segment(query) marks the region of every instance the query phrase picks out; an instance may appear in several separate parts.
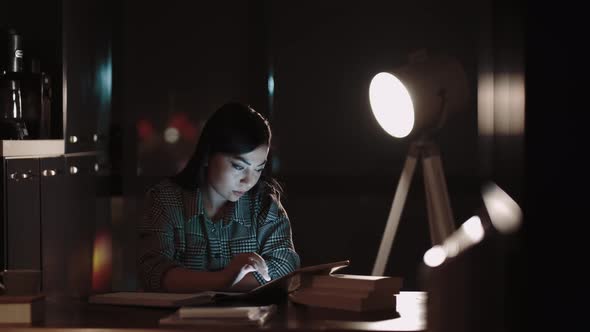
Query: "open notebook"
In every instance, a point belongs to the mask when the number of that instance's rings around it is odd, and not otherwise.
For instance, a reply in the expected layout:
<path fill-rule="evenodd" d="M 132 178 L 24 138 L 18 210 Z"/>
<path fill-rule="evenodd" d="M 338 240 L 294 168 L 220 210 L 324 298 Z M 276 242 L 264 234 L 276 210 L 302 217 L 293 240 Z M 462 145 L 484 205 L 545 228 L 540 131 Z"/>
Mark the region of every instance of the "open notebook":
<path fill-rule="evenodd" d="M 300 276 L 308 274 L 329 274 L 345 267 L 349 265 L 349 260 L 340 261 L 310 266 L 300 268 L 280 278 L 275 279 L 246 293 L 229 292 L 209 291 L 193 293 L 167 293 L 145 292 L 118 292 L 93 295 L 89 297 L 88 302 L 98 304 L 129 305 L 138 306 L 161 307 L 175 307 L 208 304 L 223 300 L 236 300 L 255 299 L 263 296 L 267 293 L 280 292 L 288 293 L 298 288 Z"/>

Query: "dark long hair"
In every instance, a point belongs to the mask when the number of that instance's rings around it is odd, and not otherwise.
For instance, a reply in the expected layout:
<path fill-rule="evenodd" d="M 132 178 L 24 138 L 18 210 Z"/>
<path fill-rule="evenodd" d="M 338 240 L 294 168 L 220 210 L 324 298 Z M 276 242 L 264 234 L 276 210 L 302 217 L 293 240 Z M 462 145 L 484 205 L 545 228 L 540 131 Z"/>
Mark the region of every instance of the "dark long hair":
<path fill-rule="evenodd" d="M 265 144 L 270 147 L 272 134 L 268 121 L 259 113 L 250 107 L 236 102 L 231 102 L 223 105 L 208 119 L 203 129 L 193 155 L 183 170 L 171 178 L 172 181 L 187 190 L 193 190 L 204 184 L 206 177 L 206 163 L 214 153 L 241 154 L 251 152 L 259 146 Z M 272 178 L 270 167 L 265 167 L 258 182 L 251 190 L 265 190 L 275 198 L 280 200 L 281 188 L 277 181 Z"/>

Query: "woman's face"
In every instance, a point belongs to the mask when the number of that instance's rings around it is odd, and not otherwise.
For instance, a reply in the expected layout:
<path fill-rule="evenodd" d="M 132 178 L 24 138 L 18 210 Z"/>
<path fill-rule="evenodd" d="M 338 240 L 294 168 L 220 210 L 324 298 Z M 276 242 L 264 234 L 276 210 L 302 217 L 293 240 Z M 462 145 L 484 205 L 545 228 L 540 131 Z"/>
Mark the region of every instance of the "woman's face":
<path fill-rule="evenodd" d="M 207 184 L 221 199 L 235 202 L 256 184 L 260 177 L 261 173 L 265 166 L 269 148 L 266 144 L 259 146 L 252 151 L 247 153 L 236 155 L 221 153 L 216 153 L 210 157 L 207 170 Z"/>

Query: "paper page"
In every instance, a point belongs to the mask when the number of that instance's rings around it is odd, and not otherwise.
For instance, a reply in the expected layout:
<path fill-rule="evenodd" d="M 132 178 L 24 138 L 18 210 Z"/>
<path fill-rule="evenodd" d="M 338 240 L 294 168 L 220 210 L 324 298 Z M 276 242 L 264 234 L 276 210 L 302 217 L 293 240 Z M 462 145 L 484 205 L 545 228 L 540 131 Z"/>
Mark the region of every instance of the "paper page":
<path fill-rule="evenodd" d="M 256 319 L 262 311 L 268 310 L 268 306 L 248 306 L 244 307 L 181 307 L 178 312 L 180 318 L 235 318 Z"/>
<path fill-rule="evenodd" d="M 205 326 L 262 326 L 273 316 L 277 309 L 277 304 L 265 306 L 239 307 L 209 307 L 205 308 L 185 307 L 178 310 L 173 314 L 160 319 L 158 323 L 162 326 L 198 326 L 196 325 Z M 181 309 L 184 313 L 185 317 L 180 317 Z M 186 315 L 193 315 L 188 317 Z"/>

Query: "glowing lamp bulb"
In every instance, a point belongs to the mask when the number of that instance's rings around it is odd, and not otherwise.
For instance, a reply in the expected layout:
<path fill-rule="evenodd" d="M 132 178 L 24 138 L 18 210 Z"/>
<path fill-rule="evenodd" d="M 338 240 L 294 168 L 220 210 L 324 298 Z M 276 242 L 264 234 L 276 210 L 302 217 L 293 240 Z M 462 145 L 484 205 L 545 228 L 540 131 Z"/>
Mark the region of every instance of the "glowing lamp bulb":
<path fill-rule="evenodd" d="M 469 219 L 461 226 L 465 233 L 468 238 L 473 242 L 471 243 L 476 243 L 482 240 L 485 234 L 485 230 L 484 229 L 480 217 L 474 216 Z"/>
<path fill-rule="evenodd" d="M 376 75 L 372 80 L 370 84 L 369 91 L 370 104 L 374 115 L 381 127 L 389 134 L 398 138 L 402 138 L 408 135 L 412 131 L 415 121 L 414 107 L 409 92 L 400 80 L 390 73 L 383 72 Z"/>
<path fill-rule="evenodd" d="M 493 225 L 499 232 L 506 234 L 513 233 L 519 229 L 521 225 L 523 217 L 522 211 L 518 204 L 505 192 L 495 184 L 491 183 L 484 190 L 483 199 Z"/>
<path fill-rule="evenodd" d="M 426 265 L 430 267 L 436 267 L 440 265 L 446 260 L 447 256 L 445 251 L 441 246 L 437 245 L 435 245 L 427 251 L 426 252 L 423 257 L 423 260 Z"/>

